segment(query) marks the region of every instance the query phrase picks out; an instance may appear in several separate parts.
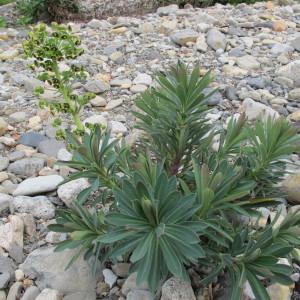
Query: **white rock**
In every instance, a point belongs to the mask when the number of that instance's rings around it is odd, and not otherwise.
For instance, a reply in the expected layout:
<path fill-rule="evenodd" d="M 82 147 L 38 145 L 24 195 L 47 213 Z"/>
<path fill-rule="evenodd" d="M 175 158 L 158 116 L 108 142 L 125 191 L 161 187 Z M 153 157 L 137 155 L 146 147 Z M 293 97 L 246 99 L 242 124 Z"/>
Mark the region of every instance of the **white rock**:
<path fill-rule="evenodd" d="M 64 180 L 62 176 L 56 175 L 50 175 L 48 176 L 42 176 L 31 178 L 29 178 L 20 183 L 17 188 L 13 193 L 14 196 L 17 196 L 22 195 L 27 196 L 39 194 L 49 192 L 55 190 L 56 190 L 57 186 Z"/>
<path fill-rule="evenodd" d="M 152 84 L 152 79 L 150 75 L 143 73 L 139 73 L 141 74 L 138 74 L 136 78 L 133 81 L 134 84 L 141 84 L 149 86 Z"/>
<path fill-rule="evenodd" d="M 106 127 L 107 125 L 107 121 L 106 117 L 105 117 L 102 115 L 94 115 L 92 116 L 91 116 L 87 118 L 83 121 L 83 122 L 85 126 L 88 122 L 88 124 L 92 124 L 94 125 L 98 124 Z"/>
<path fill-rule="evenodd" d="M 115 284 L 116 282 L 118 277 L 109 269 L 105 269 L 101 272 L 103 273 L 105 283 L 107 283 L 110 287 L 111 289 Z"/>
<path fill-rule="evenodd" d="M 89 187 L 90 185 L 87 179 L 85 178 L 80 178 L 66 183 L 60 186 L 59 187 L 57 191 L 59 198 L 69 207 L 76 198 L 81 191 Z"/>
<path fill-rule="evenodd" d="M 190 284 L 190 283 L 182 281 L 174 277 L 172 277 L 165 282 L 162 287 L 162 293 L 161 300 L 172 300 L 176 299 L 185 300 L 196 300 L 196 298 L 193 290 Z"/>
<path fill-rule="evenodd" d="M 100 96 L 97 96 L 90 101 L 90 102 L 92 106 L 97 107 L 101 107 L 105 106 L 107 102 L 106 99 Z"/>
<path fill-rule="evenodd" d="M 62 295 L 57 291 L 52 289 L 46 288 L 41 292 L 35 300 L 60 300 L 62 299 Z"/>
<path fill-rule="evenodd" d="M 110 124 L 111 132 L 114 133 L 121 133 L 123 134 L 127 132 L 127 128 L 120 122 L 116 121 L 111 121 Z"/>
<path fill-rule="evenodd" d="M 208 45 L 209 46 L 213 49 L 216 50 L 221 49 L 225 50 L 226 46 L 226 39 L 225 35 L 215 28 L 211 28 L 207 33 L 206 41 Z"/>
<path fill-rule="evenodd" d="M 6 194 L 2 193 L 0 193 L 0 215 L 4 210 L 8 209 L 10 204 L 13 199 L 14 198 Z"/>
<path fill-rule="evenodd" d="M 9 251 L 13 244 L 17 244 L 19 247 L 23 248 L 23 234 L 24 226 L 23 222 L 21 218 L 15 215 L 10 215 L 9 218 L 9 222 L 0 226 L 0 247 L 4 248 L 5 250 Z"/>
<path fill-rule="evenodd" d="M 20 213 L 29 213 L 33 215 L 35 217 L 41 219 L 52 219 L 55 215 L 55 208 L 53 204 L 49 201 L 47 197 L 43 196 L 30 197 L 26 196 L 16 196 L 11 202 L 11 211 L 16 211 Z"/>
<path fill-rule="evenodd" d="M 252 56 L 250 55 L 244 55 L 246 56 L 238 57 L 237 60 L 237 65 L 241 68 L 247 70 L 251 70 L 258 69 L 260 67 L 260 63 Z"/>
<path fill-rule="evenodd" d="M 109 101 L 107 105 L 105 106 L 105 110 L 111 110 L 121 105 L 122 105 L 123 101 L 123 99 L 117 99 Z"/>
<path fill-rule="evenodd" d="M 73 156 L 72 153 L 70 153 L 67 149 L 63 148 L 62 148 L 58 150 L 57 156 L 58 160 L 63 161 L 71 161 Z"/>
<path fill-rule="evenodd" d="M 278 118 L 279 116 L 278 112 L 274 110 L 270 107 L 263 104 L 255 101 L 249 98 L 247 98 L 243 101 L 242 105 L 242 109 L 245 113 L 247 118 L 251 121 L 256 120 L 260 118 L 264 119 L 268 117 L 273 117 Z"/>
<path fill-rule="evenodd" d="M 300 60 L 298 60 L 291 62 L 284 66 L 280 67 L 276 73 L 277 76 L 281 76 L 286 77 L 294 81 L 298 80 L 300 77 Z"/>
<path fill-rule="evenodd" d="M 16 270 L 15 271 L 15 277 L 16 281 L 22 281 L 24 278 L 24 272 L 22 270 L 18 269 Z"/>

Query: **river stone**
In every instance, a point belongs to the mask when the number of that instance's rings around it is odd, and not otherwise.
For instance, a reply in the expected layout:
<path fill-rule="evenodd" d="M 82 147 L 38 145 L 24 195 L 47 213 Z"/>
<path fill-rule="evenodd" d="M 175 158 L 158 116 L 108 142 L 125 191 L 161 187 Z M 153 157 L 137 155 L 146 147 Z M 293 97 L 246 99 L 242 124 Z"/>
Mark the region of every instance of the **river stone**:
<path fill-rule="evenodd" d="M 123 295 L 127 295 L 130 291 L 137 289 L 142 290 L 148 290 L 148 284 L 145 282 L 138 286 L 137 285 L 136 281 L 137 279 L 137 272 L 130 274 L 126 279 L 123 285 L 122 286 L 122 293 Z"/>
<path fill-rule="evenodd" d="M 9 163 L 9 159 L 6 157 L 4 157 L 0 156 L 0 171 L 2 171 L 6 169 L 8 167 Z"/>
<path fill-rule="evenodd" d="M 59 197 L 67 206 L 71 206 L 72 203 L 76 198 L 81 191 L 89 187 L 90 185 L 87 179 L 85 178 L 78 178 L 80 179 L 73 180 L 62 185 L 58 187 L 57 193 Z"/>
<path fill-rule="evenodd" d="M 244 55 L 246 56 L 238 57 L 237 60 L 237 65 L 241 68 L 247 70 L 251 70 L 258 69 L 260 67 L 260 63 L 252 56 L 250 55 Z"/>
<path fill-rule="evenodd" d="M 49 156 L 56 157 L 59 150 L 66 147 L 65 142 L 56 140 L 57 139 L 46 139 L 48 140 L 41 141 L 38 146 L 38 148 L 39 152 L 43 153 Z"/>
<path fill-rule="evenodd" d="M 129 300 L 154 300 L 154 296 L 148 291 L 142 290 L 134 290 L 130 292 L 129 292 L 126 299 Z"/>
<path fill-rule="evenodd" d="M 39 171 L 43 168 L 45 163 L 44 159 L 38 158 L 32 157 L 34 158 L 26 158 L 18 160 L 10 164 L 8 168 L 8 172 L 26 177 L 30 177 L 38 174 Z"/>
<path fill-rule="evenodd" d="M 298 60 L 291 62 L 284 66 L 280 67 L 276 73 L 277 76 L 282 76 L 290 79 L 294 81 L 298 80 L 300 77 L 300 60 Z"/>
<path fill-rule="evenodd" d="M 62 176 L 56 175 L 49 175 L 47 176 L 42 176 L 31 178 L 29 178 L 25 180 L 18 185 L 16 190 L 13 193 L 14 196 L 19 196 L 21 195 L 28 196 L 50 192 L 54 190 L 56 190 L 57 186 L 64 180 Z"/>
<path fill-rule="evenodd" d="M 21 134 L 20 138 L 18 142 L 20 144 L 27 146 L 34 147 L 38 147 L 39 144 L 43 141 L 47 140 L 48 138 L 44 135 L 38 133 L 32 132 L 27 132 L 29 133 L 25 133 Z"/>
<path fill-rule="evenodd" d="M 181 46 L 185 46 L 189 43 L 194 43 L 196 42 L 198 37 L 198 33 L 195 31 L 191 29 L 183 29 L 185 30 L 178 31 L 171 35 L 171 39 L 174 43 L 179 45 Z"/>
<path fill-rule="evenodd" d="M 28 287 L 20 300 L 35 300 L 38 295 L 40 294 L 40 290 L 35 286 L 32 286 Z"/>
<path fill-rule="evenodd" d="M 14 198 L 9 195 L 2 193 L 0 193 L 0 214 L 4 211 L 9 208 L 10 204 L 13 199 Z"/>
<path fill-rule="evenodd" d="M 36 284 L 41 291 L 45 288 L 52 288 L 64 294 L 79 292 L 90 292 L 95 290 L 96 284 L 96 279 L 92 274 L 90 264 L 81 257 L 76 260 L 67 270 L 66 267 L 71 258 L 77 253 L 78 249 L 72 250 L 67 249 L 61 252 L 54 252 L 55 247 L 51 247 L 47 248 L 43 248 L 37 249 L 30 253 L 23 264 L 18 267 L 24 272 L 26 276 L 35 277 L 36 279 Z"/>
<path fill-rule="evenodd" d="M 206 41 L 209 47 L 210 47 L 215 50 L 216 50 L 220 49 L 225 50 L 226 46 L 226 39 L 225 35 L 215 28 L 211 28 L 207 33 Z"/>
<path fill-rule="evenodd" d="M 284 191 L 287 193 L 287 198 L 290 202 L 300 204 L 300 173 L 295 174 L 291 175 L 283 182 L 283 187 Z"/>
<path fill-rule="evenodd" d="M 1 117 L 0 118 L 0 136 L 4 135 L 4 134 L 7 130 L 8 126 L 7 122 Z"/>
<path fill-rule="evenodd" d="M 110 86 L 105 82 L 100 80 L 90 80 L 84 85 L 85 89 L 89 92 L 96 93 L 94 94 L 102 93 L 106 91 L 110 90 Z"/>
<path fill-rule="evenodd" d="M 298 51 L 300 51 L 300 36 L 298 36 L 298 37 L 291 41 L 291 46 L 297 50 Z"/>
<path fill-rule="evenodd" d="M 190 284 L 190 283 L 182 281 L 174 277 L 172 277 L 165 282 L 162 287 L 162 293 L 161 300 L 172 300 L 176 299 L 185 300 L 196 300 L 196 298 L 193 290 Z"/>
<path fill-rule="evenodd" d="M 10 208 L 12 212 L 16 211 L 20 213 L 27 213 L 32 215 L 37 218 L 46 219 L 50 219 L 54 218 L 55 214 L 55 208 L 53 204 L 49 201 L 47 197 L 43 196 L 30 197 L 26 196 L 17 196 L 11 201 Z"/>
<path fill-rule="evenodd" d="M 47 288 L 43 290 L 42 291 L 35 300 L 60 300 L 62 299 L 62 295 L 56 290 Z"/>
<path fill-rule="evenodd" d="M 63 299 L 64 300 L 96 300 L 96 292 L 94 291 L 88 291 L 84 292 L 78 292 L 66 295 Z"/>
<path fill-rule="evenodd" d="M 245 113 L 248 120 L 251 121 L 256 120 L 262 118 L 264 119 L 270 117 L 278 118 L 279 116 L 278 112 L 274 110 L 270 107 L 263 104 L 255 101 L 249 98 L 247 98 L 243 101 L 242 105 L 242 109 Z"/>

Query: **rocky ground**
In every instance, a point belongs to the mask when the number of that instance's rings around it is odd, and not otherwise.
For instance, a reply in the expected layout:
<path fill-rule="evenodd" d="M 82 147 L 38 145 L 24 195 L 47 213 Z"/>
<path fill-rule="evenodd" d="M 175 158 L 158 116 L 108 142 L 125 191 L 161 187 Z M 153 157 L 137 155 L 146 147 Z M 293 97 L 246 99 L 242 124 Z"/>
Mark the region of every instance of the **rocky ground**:
<path fill-rule="evenodd" d="M 70 24 L 82 40 L 86 52 L 75 63 L 85 66 L 91 77 L 85 82 L 77 85 L 78 90 L 89 90 L 98 95 L 81 114 L 85 122 L 106 124 L 111 127 L 113 134 L 133 137 L 137 134 L 132 128 L 134 120 L 130 112 L 134 105 L 134 98 L 150 86 L 157 71 L 165 70 L 179 59 L 192 64 L 200 62 L 202 73 L 212 68 L 215 79 L 213 86 L 221 90 L 210 99 L 211 111 L 208 115 L 212 122 L 221 123 L 234 113 L 244 111 L 251 121 L 261 116 L 284 116 L 300 129 L 300 4 L 288 1 L 282 6 L 267 2 L 250 6 L 242 4 L 235 7 L 218 5 L 204 9 L 195 9 L 189 6 L 184 9 L 173 6 L 161 8 L 155 13 L 137 17 L 112 17 L 105 20 L 93 20 L 87 23 Z M 56 207 L 70 204 L 79 192 L 87 186 L 86 180 L 82 179 L 56 187 L 71 170 L 55 165 L 56 159 L 69 160 L 71 155 L 65 148 L 64 142 L 55 141 L 55 131 L 51 124 L 51 116 L 48 111 L 38 109 L 37 100 L 32 93 L 33 89 L 41 84 L 27 68 L 28 62 L 23 56 L 21 44 L 27 34 L 27 29 L 0 29 L 0 237 L 0 300 L 52 300 L 63 299 L 67 300 L 122 299 L 139 300 L 151 298 L 146 286 L 135 287 L 135 274 L 128 276 L 128 264 L 121 262 L 101 272 L 94 279 L 87 262 L 79 260 L 65 272 L 65 264 L 71 256 L 71 250 L 60 253 L 53 253 L 53 244 L 64 239 L 66 235 L 48 232 L 47 225 L 53 221 Z M 163 285 L 161 300 L 177 299 L 198 300 L 209 299 L 205 291 L 196 296 L 190 285 L 171 278 Z M 291 177 L 285 183 L 291 200 L 300 204 L 300 174 Z M 288 300 L 293 292 L 289 287 L 275 285 L 269 288 L 273 300 Z M 297 171 L 300 166 L 299 157 L 296 153 L 291 158 Z M 47 89 L 45 97 L 50 100 L 57 96 L 51 89 Z M 298 286 L 299 276 L 296 272 L 293 278 Z M 251 292 L 246 289 L 247 298 L 252 298 Z M 270 213 L 267 209 L 264 213 L 266 219 Z M 294 291 L 294 299 L 299 299 Z"/>

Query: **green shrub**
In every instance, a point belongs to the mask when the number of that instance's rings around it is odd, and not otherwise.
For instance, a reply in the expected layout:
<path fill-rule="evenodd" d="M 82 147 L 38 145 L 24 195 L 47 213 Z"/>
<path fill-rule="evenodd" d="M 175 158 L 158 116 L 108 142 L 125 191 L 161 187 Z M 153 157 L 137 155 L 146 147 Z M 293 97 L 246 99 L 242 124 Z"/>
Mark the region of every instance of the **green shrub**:
<path fill-rule="evenodd" d="M 14 1 L 12 0 L 0 0 L 0 6 L 8 4 Z"/>
<path fill-rule="evenodd" d="M 42 71 L 37 77 L 51 86 L 57 93 L 61 97 L 61 101 L 53 101 L 49 102 L 42 97 L 45 91 L 43 87 L 36 87 L 35 92 L 40 98 L 40 107 L 49 107 L 53 114 L 57 115 L 60 113 L 67 113 L 71 116 L 73 121 L 76 126 L 75 132 L 80 135 L 84 133 L 84 126 L 80 119 L 80 112 L 85 104 L 96 96 L 91 93 L 86 93 L 79 95 L 73 91 L 72 84 L 74 81 L 83 80 L 87 77 L 83 67 L 78 67 L 72 64 L 67 70 L 61 70 L 59 63 L 65 60 L 74 59 L 83 53 L 83 49 L 78 47 L 81 43 L 79 39 L 71 33 L 71 29 L 64 26 L 53 23 L 51 29 L 43 24 L 34 27 L 33 31 L 29 33 L 29 38 L 23 44 L 24 53 L 27 57 L 32 58 L 34 62 L 29 66 L 34 70 Z M 61 124 L 61 120 L 57 117 L 52 124 L 57 127 Z M 61 130 L 57 130 L 58 137 L 63 138 L 65 133 Z"/>
<path fill-rule="evenodd" d="M 280 264 L 280 258 L 292 259 L 293 249 L 300 247 L 298 228 L 300 221 L 300 211 L 289 212 L 284 220 L 280 221 L 280 210 L 272 222 L 263 227 L 258 226 L 258 221 L 261 216 L 256 208 L 270 206 L 276 210 L 276 204 L 281 203 L 278 184 L 282 181 L 288 156 L 299 150 L 299 137 L 292 125 L 283 119 L 268 119 L 249 124 L 243 114 L 238 120 L 232 118 L 225 128 L 217 129 L 206 120 L 208 96 L 204 92 L 212 80 L 210 72 L 201 78 L 198 65 L 190 72 L 184 64 L 180 63 L 168 72 L 160 74 L 157 78 L 157 87 L 152 87 L 135 101 L 140 112 L 135 112 L 137 127 L 145 133 L 132 149 L 118 140 L 111 141 L 109 130 L 102 131 L 98 126 L 80 140 L 72 134 L 67 135 L 69 143 L 74 150 L 73 161 L 64 163 L 77 170 L 68 180 L 84 177 L 90 179 L 91 187 L 81 192 L 72 210 L 59 210 L 57 224 L 48 227 L 54 231 L 71 233 L 68 239 L 57 246 L 58 251 L 70 247 L 80 247 L 78 254 L 85 253 L 86 259 L 91 257 L 114 260 L 121 255 L 132 263 L 131 272 L 138 272 L 138 284 L 146 280 L 154 293 L 161 281 L 172 275 L 185 280 L 190 280 L 186 269 L 194 266 L 201 284 L 208 285 L 225 273 L 230 289 L 230 300 L 241 299 L 244 282 L 249 282 L 257 299 L 270 299 L 265 288 L 272 283 L 291 284 L 292 265 Z M 104 215 L 102 211 L 94 209 L 100 205 L 109 205 L 109 212 Z M 204 266 L 212 270 L 208 275 L 199 271 Z M 219 144 L 213 146 L 215 136 L 219 136 Z M 83 204 L 89 200 L 90 212 Z M 245 217 L 251 221 L 246 222 Z"/>

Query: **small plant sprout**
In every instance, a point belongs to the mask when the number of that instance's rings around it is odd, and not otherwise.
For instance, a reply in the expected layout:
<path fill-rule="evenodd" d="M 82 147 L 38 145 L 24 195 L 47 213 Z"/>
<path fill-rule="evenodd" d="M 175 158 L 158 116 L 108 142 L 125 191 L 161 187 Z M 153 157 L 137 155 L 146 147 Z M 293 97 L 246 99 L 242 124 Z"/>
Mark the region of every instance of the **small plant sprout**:
<path fill-rule="evenodd" d="M 44 24 L 40 24 L 34 27 L 27 40 L 23 43 L 24 53 L 29 58 L 33 58 L 33 62 L 30 66 L 31 69 L 39 72 L 38 79 L 44 82 L 54 90 L 54 96 L 56 92 L 59 100 L 51 101 L 47 100 L 43 96 L 46 90 L 40 86 L 35 89 L 35 93 L 40 99 L 39 104 L 41 108 L 48 107 L 55 117 L 62 113 L 70 115 L 76 127 L 74 133 L 81 136 L 84 132 L 85 128 L 80 118 L 80 113 L 82 109 L 89 101 L 96 96 L 92 93 L 77 94 L 73 89 L 73 83 L 82 80 L 86 79 L 86 73 L 83 67 L 80 67 L 73 64 L 68 68 L 61 68 L 59 64 L 67 60 L 72 60 L 83 54 L 84 50 L 79 47 L 81 43 L 79 38 L 72 34 L 71 28 L 53 22 L 50 28 Z M 61 125 L 60 117 L 56 117 L 53 122 L 53 126 L 57 127 Z M 65 138 L 64 131 L 61 129 L 57 131 L 57 138 Z"/>

